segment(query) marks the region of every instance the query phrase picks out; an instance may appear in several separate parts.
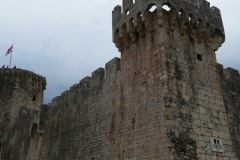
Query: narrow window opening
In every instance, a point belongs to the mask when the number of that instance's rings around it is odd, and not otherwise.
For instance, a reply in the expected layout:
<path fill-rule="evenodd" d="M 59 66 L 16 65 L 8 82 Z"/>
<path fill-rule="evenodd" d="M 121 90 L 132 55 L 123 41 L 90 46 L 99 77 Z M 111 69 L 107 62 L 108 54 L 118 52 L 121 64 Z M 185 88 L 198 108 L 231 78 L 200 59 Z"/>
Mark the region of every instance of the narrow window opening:
<path fill-rule="evenodd" d="M 189 15 L 189 21 L 191 21 L 195 22 L 195 18 L 193 14 L 191 12 Z"/>
<path fill-rule="evenodd" d="M 202 27 L 203 27 L 203 22 L 199 17 L 198 22 L 199 26 Z"/>
<path fill-rule="evenodd" d="M 217 143 L 215 138 L 214 141 L 215 145 Z"/>
<path fill-rule="evenodd" d="M 197 55 L 197 59 L 200 61 L 202 61 L 202 55 L 198 54 Z"/>
<path fill-rule="evenodd" d="M 129 21 L 130 25 L 133 24 L 134 24 L 134 19 L 132 17 Z"/>
<path fill-rule="evenodd" d="M 133 5 L 135 2 L 135 0 L 133 0 Z"/>
<path fill-rule="evenodd" d="M 154 12 L 157 8 L 154 4 L 149 10 L 150 12 Z"/>
<path fill-rule="evenodd" d="M 199 17 L 198 22 L 199 23 L 203 23 L 203 22 Z"/>
<path fill-rule="evenodd" d="M 119 36 L 119 30 L 118 28 L 115 32 L 115 35 Z"/>
<path fill-rule="evenodd" d="M 125 32 L 127 28 L 126 23 L 125 22 L 122 26 L 122 28 Z"/>
<path fill-rule="evenodd" d="M 179 11 L 179 15 L 185 15 L 185 10 L 182 9 L 182 7 Z"/>
<path fill-rule="evenodd" d="M 126 14 L 129 15 L 129 10 L 128 11 L 127 9 Z"/>
<path fill-rule="evenodd" d="M 37 136 L 37 132 L 38 126 L 37 124 L 33 124 L 31 130 L 30 134 L 32 138 L 36 137 Z"/>
<path fill-rule="evenodd" d="M 162 8 L 167 11 L 170 11 L 172 9 L 167 5 L 163 5 Z"/>
<path fill-rule="evenodd" d="M 32 101 L 36 101 L 36 97 L 34 95 L 32 98 Z"/>
<path fill-rule="evenodd" d="M 135 118 L 133 118 L 132 121 L 133 128 L 135 128 Z"/>

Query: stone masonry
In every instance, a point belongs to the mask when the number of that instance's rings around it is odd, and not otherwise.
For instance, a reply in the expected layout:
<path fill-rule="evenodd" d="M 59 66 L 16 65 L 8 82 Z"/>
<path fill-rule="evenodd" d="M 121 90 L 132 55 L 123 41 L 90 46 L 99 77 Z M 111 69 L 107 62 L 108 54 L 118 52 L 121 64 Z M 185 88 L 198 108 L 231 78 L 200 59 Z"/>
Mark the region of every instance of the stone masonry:
<path fill-rule="evenodd" d="M 0 71 L 0 160 L 11 160 L 26 159 L 30 151 L 31 146 L 29 146 L 31 141 L 31 137 L 32 127 L 36 126 L 39 122 L 39 109 L 42 104 L 43 100 L 43 90 L 45 89 L 46 83 L 45 78 L 32 72 L 24 70 L 18 69 L 13 69 L 1 68 Z M 35 154 L 37 149 L 35 147 L 34 154 Z"/>
<path fill-rule="evenodd" d="M 113 42 L 121 53 L 121 59 L 115 58 L 106 64 L 104 68 L 100 68 L 94 71 L 91 77 L 86 77 L 59 96 L 54 98 L 50 104 L 42 105 L 42 96 L 46 83 L 44 78 L 31 72 L 18 69 L 0 69 L 0 109 L 1 113 L 0 120 L 0 160 L 240 160 L 240 78 L 239 71 L 229 68 L 225 69 L 216 62 L 215 51 L 221 46 L 225 39 L 225 35 L 220 12 L 216 7 L 211 7 L 207 0 L 123 0 L 122 6 L 117 6 L 113 9 L 112 16 Z"/>

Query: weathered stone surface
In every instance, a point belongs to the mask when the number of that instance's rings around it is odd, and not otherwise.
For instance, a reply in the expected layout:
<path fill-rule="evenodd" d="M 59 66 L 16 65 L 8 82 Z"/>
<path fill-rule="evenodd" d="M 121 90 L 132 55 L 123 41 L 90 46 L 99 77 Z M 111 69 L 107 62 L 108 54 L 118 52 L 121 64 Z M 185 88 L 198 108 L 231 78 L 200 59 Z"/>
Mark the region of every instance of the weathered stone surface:
<path fill-rule="evenodd" d="M 231 137 L 232 142 L 235 149 L 235 153 L 236 153 L 239 159 L 240 159 L 240 78 L 239 71 L 238 71 L 234 69 L 230 68 L 223 69 L 223 66 L 219 64 L 218 66 L 219 72 L 221 76 L 221 85 L 223 90 L 224 104 L 226 109 L 228 124 L 230 129 Z"/>
<path fill-rule="evenodd" d="M 90 159 L 107 160 L 140 160 L 144 159 L 153 160 L 239 160 L 240 130 L 239 108 L 240 102 L 240 83 L 239 72 L 233 69 L 225 69 L 216 63 L 215 51 L 224 41 L 225 36 L 220 11 L 215 7 L 210 8 L 210 4 L 204 0 L 123 0 L 123 7 L 118 6 L 113 9 L 113 41 L 121 53 L 121 59 L 115 58 L 106 64 L 105 68 L 100 68 L 94 71 L 91 77 L 86 77 L 54 99 L 47 105 L 41 105 L 43 99 L 39 98 L 36 104 L 32 103 L 30 98 L 34 90 L 41 96 L 46 84 L 45 79 L 39 76 L 35 82 L 32 78 L 25 78 L 26 82 L 16 78 L 15 72 L 24 75 L 29 73 L 25 71 L 11 70 L 0 70 L 0 90 L 2 95 L 0 105 L 2 111 L 12 108 L 14 114 L 7 114 L 1 111 L 1 123 L 0 137 L 1 159 L 5 160 L 12 159 L 30 159 L 53 160 L 57 159 L 70 160 L 86 160 Z M 223 152 L 213 151 L 212 146 L 218 143 L 217 139 L 223 141 Z M 170 7 L 169 12 L 161 7 L 165 5 Z M 148 10 L 155 5 L 156 11 Z M 14 154 L 16 148 L 22 149 Z M 5 92 L 10 99 L 6 99 Z M 30 87 L 30 92 L 26 91 Z"/>
<path fill-rule="evenodd" d="M 40 138 L 36 132 L 37 136 L 33 137 L 34 132 L 31 131 L 34 125 L 37 132 L 40 117 L 39 114 L 39 109 L 42 104 L 43 100 L 43 91 L 46 85 L 46 80 L 41 76 L 29 71 L 18 69 L 12 69 L 2 68 L 0 71 L 0 160 L 13 160 L 36 159 L 38 156 L 37 151 L 40 151 L 41 141 L 41 136 Z M 31 148 L 34 147 L 34 149 Z"/>

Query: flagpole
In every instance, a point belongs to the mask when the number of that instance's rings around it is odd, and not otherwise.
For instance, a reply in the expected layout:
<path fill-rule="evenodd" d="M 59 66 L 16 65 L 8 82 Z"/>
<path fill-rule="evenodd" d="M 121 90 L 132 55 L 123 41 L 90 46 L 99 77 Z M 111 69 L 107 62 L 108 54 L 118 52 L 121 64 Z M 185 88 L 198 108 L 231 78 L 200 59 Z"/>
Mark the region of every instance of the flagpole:
<path fill-rule="evenodd" d="M 11 65 L 12 55 L 12 51 L 11 54 L 9 67 L 10 69 Z"/>

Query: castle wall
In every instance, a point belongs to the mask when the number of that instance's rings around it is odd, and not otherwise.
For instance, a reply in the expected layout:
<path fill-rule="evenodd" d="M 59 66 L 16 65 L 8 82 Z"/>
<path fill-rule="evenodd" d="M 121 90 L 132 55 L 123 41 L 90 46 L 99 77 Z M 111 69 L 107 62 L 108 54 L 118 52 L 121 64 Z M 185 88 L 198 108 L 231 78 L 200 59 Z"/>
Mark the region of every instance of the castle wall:
<path fill-rule="evenodd" d="M 116 59 L 106 64 L 106 77 L 102 69 L 96 70 L 91 77 L 83 79 L 80 83 L 71 87 L 69 91 L 64 92 L 60 97 L 55 98 L 49 106 L 49 112 L 47 121 L 45 125 L 44 140 L 41 155 L 41 159 L 97 159 L 142 159 L 146 158 L 151 159 L 165 159 L 168 154 L 168 148 L 164 145 L 167 138 L 166 129 L 167 123 L 165 126 L 163 117 L 165 87 L 166 81 L 162 80 L 164 77 L 162 73 L 164 69 L 164 63 L 162 63 L 165 55 L 161 54 L 161 46 L 152 41 L 153 35 L 156 40 L 159 34 L 146 34 L 146 38 L 141 38 L 138 43 L 133 45 L 133 47 L 129 49 L 127 53 L 122 54 L 121 69 L 119 68 L 120 61 Z"/>
<path fill-rule="evenodd" d="M 204 0 L 179 1 L 177 0 L 159 1 L 149 0 L 139 0 L 134 3 L 130 0 L 123 0 L 123 7 L 118 6 L 113 9 L 113 41 L 121 53 L 121 59 L 115 58 L 106 64 L 105 68 L 100 68 L 94 71 L 91 77 L 86 77 L 59 96 L 54 98 L 49 105 L 42 105 L 43 90 L 45 89 L 46 82 L 44 78 L 31 72 L 18 69 L 0 69 L 0 160 L 31 160 L 35 159 L 48 160 L 60 159 L 65 160 L 76 159 L 83 160 L 87 159 L 110 160 L 137 160 L 141 159 L 162 160 L 238 160 L 240 151 L 240 114 L 239 110 L 240 100 L 240 82 L 239 72 L 233 69 L 225 69 L 216 62 L 215 52 L 222 44 L 225 38 L 220 11 L 215 7 L 210 8 L 210 4 Z M 163 9 L 163 5 L 170 7 L 170 11 Z M 155 11 L 148 10 L 153 6 L 157 6 Z"/>
<path fill-rule="evenodd" d="M 92 73 L 92 77 L 87 77 L 60 96 L 55 98 L 49 106 L 48 115 L 45 128 L 43 147 L 41 151 L 41 159 L 160 159 L 164 160 L 177 159 L 197 159 L 201 160 L 216 159 L 231 159 L 236 160 L 236 153 L 232 145 L 232 141 L 220 83 L 220 78 L 217 67 L 215 52 L 224 41 L 223 28 L 221 24 L 219 11 L 215 8 L 207 13 L 213 20 L 208 29 L 205 22 L 198 19 L 196 15 L 192 15 L 189 20 L 188 14 L 181 10 L 182 14 L 177 17 L 175 8 L 168 12 L 158 7 L 156 11 L 151 13 L 146 10 L 152 6 L 151 2 L 144 10 L 143 15 L 139 14 L 131 20 L 132 12 L 129 17 L 123 13 L 119 13 L 119 6 L 114 9 L 113 16 L 118 23 L 113 23 L 113 40 L 121 53 L 121 62 L 116 63 L 116 59 L 106 64 L 106 70 L 99 69 Z M 223 142 L 221 150 L 213 150 L 212 141 L 219 141 Z M 126 7 L 129 1 L 123 1 Z M 127 6 L 126 11 L 131 10 Z M 215 26 L 218 30 L 212 30 Z"/>
<path fill-rule="evenodd" d="M 226 109 L 228 121 L 229 121 L 229 125 L 231 136 L 233 142 L 232 146 L 233 145 L 235 149 L 235 153 L 237 154 L 239 160 L 240 158 L 240 78 L 239 71 L 235 70 L 236 69 L 229 68 L 223 69 L 223 65 L 218 65 L 219 72 L 221 76 L 221 85 L 223 90 L 224 100 L 224 104 Z"/>
<path fill-rule="evenodd" d="M 107 159 L 107 154 L 108 150 L 111 150 L 110 143 L 114 143 L 116 122 L 115 122 L 118 116 L 120 101 L 120 81 L 118 80 L 120 65 L 120 60 L 117 57 L 106 65 L 106 70 L 100 68 L 94 72 L 93 71 L 92 77 L 87 77 L 80 81 L 80 83 L 73 86 L 66 92 L 62 93 L 60 97 L 56 97 L 48 107 L 48 113 L 44 133 L 44 141 L 41 153 L 41 159 Z"/>

